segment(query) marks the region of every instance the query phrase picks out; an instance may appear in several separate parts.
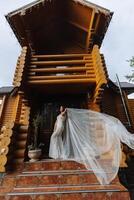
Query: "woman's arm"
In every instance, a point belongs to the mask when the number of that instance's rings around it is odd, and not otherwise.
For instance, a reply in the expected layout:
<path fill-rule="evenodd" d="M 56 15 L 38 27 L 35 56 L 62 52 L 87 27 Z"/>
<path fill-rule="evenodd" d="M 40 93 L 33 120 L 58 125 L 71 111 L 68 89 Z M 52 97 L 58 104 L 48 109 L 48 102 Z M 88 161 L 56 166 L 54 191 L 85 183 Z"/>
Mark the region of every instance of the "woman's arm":
<path fill-rule="evenodd" d="M 66 114 L 67 110 L 66 107 L 65 109 L 61 114 L 64 116 Z"/>

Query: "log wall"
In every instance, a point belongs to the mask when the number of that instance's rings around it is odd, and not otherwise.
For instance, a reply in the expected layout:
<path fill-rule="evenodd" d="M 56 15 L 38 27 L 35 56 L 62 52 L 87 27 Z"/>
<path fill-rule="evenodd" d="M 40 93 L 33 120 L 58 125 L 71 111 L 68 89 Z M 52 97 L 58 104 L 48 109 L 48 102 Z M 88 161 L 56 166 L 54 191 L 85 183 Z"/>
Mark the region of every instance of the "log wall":
<path fill-rule="evenodd" d="M 0 172 L 4 172 L 5 171 L 5 167 L 7 163 L 7 156 L 9 152 L 9 146 L 11 142 L 11 138 L 13 134 L 13 128 L 15 124 L 16 115 L 18 106 L 19 99 L 19 95 L 15 94 L 17 95 L 10 94 L 12 95 L 7 96 L 7 97 L 4 104 L 2 115 L 1 125 L 0 134 Z"/>

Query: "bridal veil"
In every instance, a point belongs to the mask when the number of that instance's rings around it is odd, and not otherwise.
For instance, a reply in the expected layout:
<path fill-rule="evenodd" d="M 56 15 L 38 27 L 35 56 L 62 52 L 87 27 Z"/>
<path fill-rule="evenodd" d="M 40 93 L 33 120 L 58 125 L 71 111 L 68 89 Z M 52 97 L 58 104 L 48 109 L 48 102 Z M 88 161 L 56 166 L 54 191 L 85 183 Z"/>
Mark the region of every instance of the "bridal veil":
<path fill-rule="evenodd" d="M 101 184 L 108 184 L 114 179 L 118 172 L 119 167 L 122 154 L 121 151 L 121 142 L 126 143 L 129 147 L 134 149 L 134 136 L 128 132 L 126 128 L 122 124 L 119 120 L 111 116 L 101 113 L 89 110 L 79 109 L 73 109 L 67 108 L 66 118 L 67 119 L 63 121 L 64 125 L 64 130 L 61 135 L 59 133 L 57 138 L 51 136 L 50 148 L 51 146 L 51 152 L 50 157 L 57 158 L 53 155 L 58 155 L 58 159 L 73 160 L 80 163 L 85 165 L 87 169 L 93 170 L 94 173 Z M 54 144 L 60 144 L 60 147 L 54 149 Z M 55 153 L 56 149 L 57 149 L 58 153 Z M 58 143 L 57 140 L 61 141 Z"/>

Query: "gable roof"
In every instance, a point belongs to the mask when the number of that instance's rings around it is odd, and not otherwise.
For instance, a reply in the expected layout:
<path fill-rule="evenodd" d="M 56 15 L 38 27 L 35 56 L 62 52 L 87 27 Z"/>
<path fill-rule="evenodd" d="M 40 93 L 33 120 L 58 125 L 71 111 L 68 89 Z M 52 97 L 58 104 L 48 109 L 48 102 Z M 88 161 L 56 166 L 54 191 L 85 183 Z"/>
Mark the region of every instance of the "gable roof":
<path fill-rule="evenodd" d="M 62 47 L 64 52 L 69 51 L 71 47 L 69 43 L 74 43 L 73 50 L 77 46 L 83 51 L 90 51 L 95 43 L 100 46 L 104 37 L 110 22 L 113 13 L 109 10 L 97 5 L 84 0 L 38 0 L 9 13 L 6 17 L 18 40 L 21 46 L 28 46 L 34 51 L 40 51 L 45 50 L 47 52 L 55 48 L 59 49 L 59 52 Z"/>

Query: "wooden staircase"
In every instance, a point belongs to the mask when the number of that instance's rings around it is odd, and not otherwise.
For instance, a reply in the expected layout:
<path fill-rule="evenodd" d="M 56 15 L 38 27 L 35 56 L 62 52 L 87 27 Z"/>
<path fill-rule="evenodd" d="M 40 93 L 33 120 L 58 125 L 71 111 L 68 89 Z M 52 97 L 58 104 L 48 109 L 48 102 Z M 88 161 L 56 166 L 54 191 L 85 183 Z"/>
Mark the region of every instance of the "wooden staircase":
<path fill-rule="evenodd" d="M 33 163 L 27 162 L 22 165 L 22 164 L 17 168 L 16 172 L 8 173 L 1 178 L 0 191 L 0 199 L 5 200 L 34 200 L 32 199 L 39 200 L 73 200 L 71 199 L 80 200 L 128 200 L 130 199 L 128 191 L 121 185 L 117 176 L 110 185 L 100 185 L 92 171 L 93 170 L 87 170 L 84 166 L 73 161 L 69 161 L 53 160 L 48 159 L 48 160 L 41 161 Z"/>

